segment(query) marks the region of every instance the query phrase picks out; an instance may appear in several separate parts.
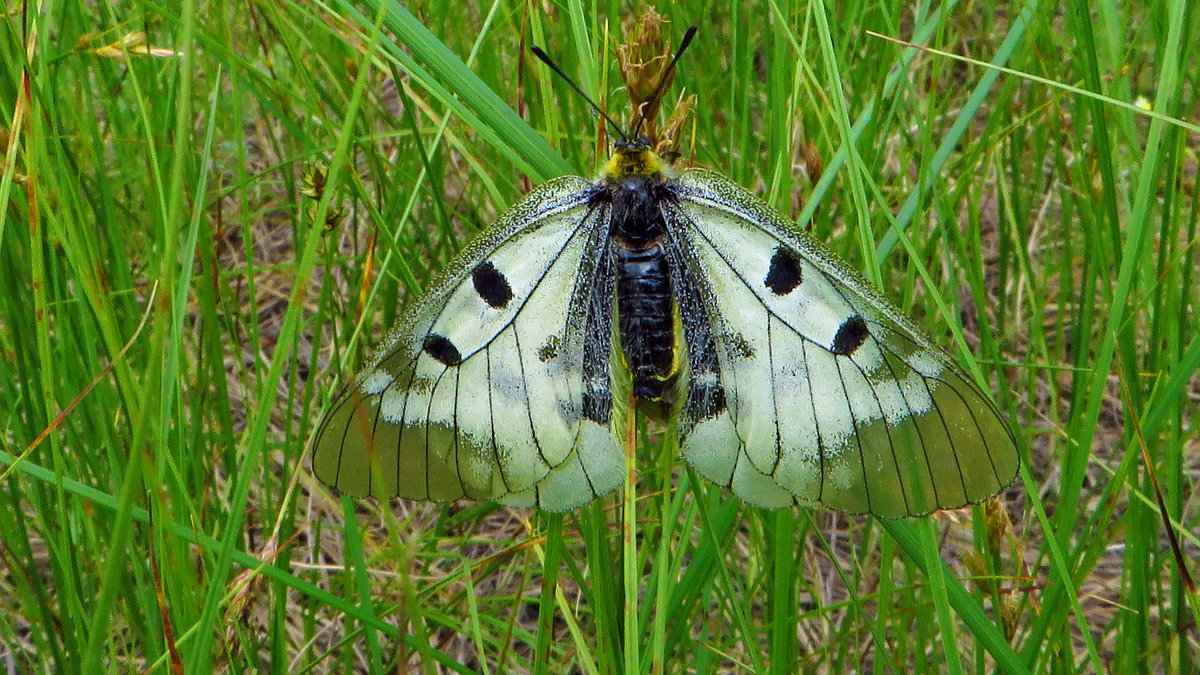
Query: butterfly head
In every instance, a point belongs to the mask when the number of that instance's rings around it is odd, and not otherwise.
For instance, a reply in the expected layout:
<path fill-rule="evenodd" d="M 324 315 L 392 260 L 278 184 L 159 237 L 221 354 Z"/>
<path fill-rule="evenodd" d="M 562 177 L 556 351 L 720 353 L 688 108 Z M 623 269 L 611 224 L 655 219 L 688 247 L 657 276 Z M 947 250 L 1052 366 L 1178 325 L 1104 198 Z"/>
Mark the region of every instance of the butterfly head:
<path fill-rule="evenodd" d="M 668 165 L 651 149 L 650 141 L 644 137 L 639 137 L 632 139 L 622 139 L 615 142 L 615 151 L 608 163 L 603 173 L 605 178 L 652 177 L 664 175 L 669 169 Z"/>

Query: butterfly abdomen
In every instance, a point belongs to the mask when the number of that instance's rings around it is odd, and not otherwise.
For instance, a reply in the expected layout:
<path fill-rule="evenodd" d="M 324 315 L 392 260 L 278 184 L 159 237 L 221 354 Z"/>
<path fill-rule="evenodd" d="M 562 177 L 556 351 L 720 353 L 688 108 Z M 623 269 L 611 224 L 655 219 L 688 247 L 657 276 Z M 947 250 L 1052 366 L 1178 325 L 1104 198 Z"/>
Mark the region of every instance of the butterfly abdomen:
<path fill-rule="evenodd" d="M 642 251 L 617 246 L 617 307 L 622 349 L 633 375 L 633 392 L 636 398 L 656 400 L 664 396 L 674 365 L 674 317 L 666 257 L 660 243 Z"/>

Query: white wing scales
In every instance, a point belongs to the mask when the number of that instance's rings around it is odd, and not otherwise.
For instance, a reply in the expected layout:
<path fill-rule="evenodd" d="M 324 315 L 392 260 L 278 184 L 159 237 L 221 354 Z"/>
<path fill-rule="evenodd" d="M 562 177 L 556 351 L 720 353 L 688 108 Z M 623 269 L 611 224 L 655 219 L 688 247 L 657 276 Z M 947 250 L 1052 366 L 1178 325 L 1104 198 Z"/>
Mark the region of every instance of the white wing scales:
<path fill-rule="evenodd" d="M 726 407 L 717 414 L 689 416 L 686 403 L 680 425 L 682 455 L 706 478 L 728 487 L 744 501 L 770 509 L 797 502 L 889 517 L 916 515 L 979 501 L 999 491 L 1015 477 L 1018 456 L 1011 436 L 988 399 L 950 359 L 930 344 L 893 308 L 820 246 L 793 228 L 756 198 L 717 174 L 691 169 L 680 176 L 676 232 L 685 258 L 684 282 L 699 285 L 715 338 Z"/>
<path fill-rule="evenodd" d="M 583 416 L 585 308 L 575 301 L 577 278 L 595 275 L 594 252 L 608 227 L 590 215 L 584 198 L 591 184 L 574 176 L 547 183 L 527 197 L 459 257 L 441 283 L 422 298 L 382 345 L 373 365 L 337 398 L 317 437 L 313 466 L 319 478 L 349 495 L 397 496 L 444 501 L 460 498 L 493 499 L 557 510 L 570 509 L 616 488 L 623 476 L 623 455 L 611 427 Z"/>

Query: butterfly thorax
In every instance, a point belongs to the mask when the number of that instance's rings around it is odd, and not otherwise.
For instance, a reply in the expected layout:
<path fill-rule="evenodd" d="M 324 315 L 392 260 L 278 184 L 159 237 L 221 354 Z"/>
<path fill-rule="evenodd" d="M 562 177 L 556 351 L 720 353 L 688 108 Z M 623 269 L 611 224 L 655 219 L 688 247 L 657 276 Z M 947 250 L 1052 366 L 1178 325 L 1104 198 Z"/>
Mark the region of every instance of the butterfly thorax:
<path fill-rule="evenodd" d="M 663 242 L 668 233 L 663 210 L 664 203 L 673 199 L 662 161 L 641 142 L 619 144 L 594 197 L 594 203 L 609 210 L 609 241 L 613 251 L 616 270 L 616 301 L 621 349 L 632 374 L 634 396 L 642 400 L 658 401 L 666 398 L 675 379 L 675 311 L 669 265 Z"/>

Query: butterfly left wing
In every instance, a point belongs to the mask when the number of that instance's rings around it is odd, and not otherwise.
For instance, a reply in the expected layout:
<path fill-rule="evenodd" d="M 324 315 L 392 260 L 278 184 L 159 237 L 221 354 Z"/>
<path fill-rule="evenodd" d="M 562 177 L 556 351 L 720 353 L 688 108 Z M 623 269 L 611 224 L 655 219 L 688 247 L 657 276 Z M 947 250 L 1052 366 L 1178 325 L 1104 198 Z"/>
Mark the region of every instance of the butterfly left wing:
<path fill-rule="evenodd" d="M 447 274 L 409 311 L 383 343 L 373 364 L 337 397 L 319 427 L 313 450 L 313 471 L 324 482 L 351 496 L 404 497 L 445 502 L 458 498 L 491 499 L 559 511 L 575 507 L 617 487 L 623 476 L 621 397 L 610 395 L 610 331 L 612 287 L 602 215 L 587 203 L 590 182 L 568 176 L 541 186 L 506 214 L 455 260 Z"/>
<path fill-rule="evenodd" d="M 674 184 L 678 199 L 665 209 L 678 237 L 670 249 L 688 353 L 689 389 L 673 420 L 683 456 L 702 476 L 727 487 L 747 503 L 774 509 L 795 502 L 887 517 L 912 516 L 982 501 L 1002 489 L 1014 479 L 1019 461 L 1014 438 L 989 399 L 957 365 L 856 274 L 755 197 L 716 173 L 694 169 L 684 172 Z"/>

